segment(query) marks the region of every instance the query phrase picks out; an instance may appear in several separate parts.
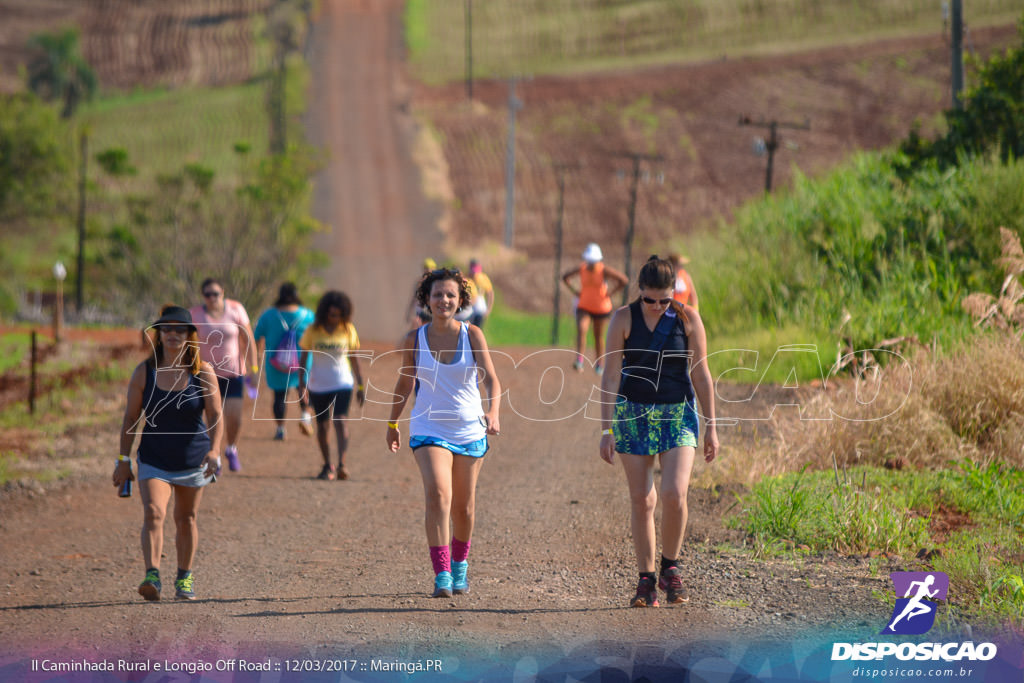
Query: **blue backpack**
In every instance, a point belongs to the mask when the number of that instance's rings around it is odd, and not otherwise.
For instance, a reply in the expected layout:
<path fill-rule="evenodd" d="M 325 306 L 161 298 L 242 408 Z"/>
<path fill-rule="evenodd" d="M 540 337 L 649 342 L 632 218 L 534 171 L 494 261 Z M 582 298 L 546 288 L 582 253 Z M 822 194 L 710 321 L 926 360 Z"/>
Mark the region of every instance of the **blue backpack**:
<path fill-rule="evenodd" d="M 295 328 L 288 325 L 282 314 L 278 311 L 279 316 L 285 332 L 278 342 L 277 347 L 272 353 L 269 360 L 271 366 L 280 372 L 287 374 L 294 368 L 300 368 L 299 357 L 298 335 Z"/>

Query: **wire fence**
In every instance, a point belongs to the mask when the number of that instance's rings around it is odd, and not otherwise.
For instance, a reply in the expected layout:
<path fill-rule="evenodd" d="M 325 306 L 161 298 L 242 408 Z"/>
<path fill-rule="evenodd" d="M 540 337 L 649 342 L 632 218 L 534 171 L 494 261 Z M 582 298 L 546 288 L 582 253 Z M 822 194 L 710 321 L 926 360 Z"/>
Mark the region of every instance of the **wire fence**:
<path fill-rule="evenodd" d="M 438 2 L 411 0 L 407 17 L 412 61 L 418 76 L 429 83 L 452 81 L 465 77 L 467 23 L 472 35 L 472 66 L 474 78 L 501 78 L 519 74 L 536 74 L 657 61 L 696 59 L 769 50 L 783 47 L 824 45 L 869 35 L 874 39 L 888 35 L 942 31 L 946 12 L 941 0 L 876 0 L 856 3 L 845 0 L 569 0 L 527 0 L 512 2 L 469 0 Z M 965 10 L 967 23 L 985 24 L 1014 21 L 1020 14 L 1020 0 L 973 0 Z"/>

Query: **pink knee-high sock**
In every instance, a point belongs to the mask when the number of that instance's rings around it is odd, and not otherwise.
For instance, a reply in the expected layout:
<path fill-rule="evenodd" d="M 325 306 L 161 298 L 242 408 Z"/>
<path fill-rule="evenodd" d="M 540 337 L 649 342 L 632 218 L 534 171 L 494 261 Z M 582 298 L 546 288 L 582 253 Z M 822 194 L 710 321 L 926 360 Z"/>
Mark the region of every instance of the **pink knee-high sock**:
<path fill-rule="evenodd" d="M 451 543 L 451 560 L 454 561 L 462 562 L 467 560 L 471 542 L 471 540 L 463 542 L 453 537 Z"/>
<path fill-rule="evenodd" d="M 430 546 L 429 549 L 431 561 L 435 574 L 445 571 L 451 572 L 451 557 L 448 545 L 443 546 Z"/>

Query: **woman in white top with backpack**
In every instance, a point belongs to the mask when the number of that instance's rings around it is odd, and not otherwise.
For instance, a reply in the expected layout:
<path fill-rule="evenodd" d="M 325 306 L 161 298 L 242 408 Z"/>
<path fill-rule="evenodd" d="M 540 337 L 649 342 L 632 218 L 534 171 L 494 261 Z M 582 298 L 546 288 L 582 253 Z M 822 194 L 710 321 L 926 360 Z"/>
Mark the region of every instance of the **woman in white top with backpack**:
<path fill-rule="evenodd" d="M 432 312 L 431 322 L 409 332 L 403 342 L 403 362 L 394 391 L 396 400 L 391 409 L 386 438 L 390 451 L 397 452 L 402 443 L 398 422 L 410 394 L 415 391 L 416 399 L 411 413 L 409 442 L 421 472 L 425 494 L 425 527 L 435 578 L 432 597 L 445 597 L 468 592 L 468 555 L 474 523 L 475 489 L 483 458 L 488 449 L 487 436 L 499 434 L 499 408 L 501 388 L 493 366 L 484 334 L 478 327 L 455 320 L 455 313 L 470 302 L 470 290 L 459 270 L 439 269 L 426 273 L 417 290 L 418 302 Z M 482 384 L 488 397 L 483 400 L 478 387 Z"/>

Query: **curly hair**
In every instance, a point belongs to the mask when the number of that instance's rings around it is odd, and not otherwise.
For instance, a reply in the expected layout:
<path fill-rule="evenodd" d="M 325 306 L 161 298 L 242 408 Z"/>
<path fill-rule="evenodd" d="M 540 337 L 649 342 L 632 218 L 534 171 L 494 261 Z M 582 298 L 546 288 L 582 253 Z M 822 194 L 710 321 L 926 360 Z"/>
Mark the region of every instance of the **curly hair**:
<path fill-rule="evenodd" d="M 459 309 L 471 304 L 471 294 L 468 283 L 458 268 L 439 268 L 425 274 L 419 283 L 416 293 L 417 302 L 424 308 L 429 308 L 429 300 L 432 287 L 435 282 L 446 280 L 451 280 L 457 283 L 459 288 Z"/>
<path fill-rule="evenodd" d="M 343 292 L 335 290 L 329 290 L 323 294 L 318 303 L 315 315 L 315 324 L 324 330 L 327 320 L 328 313 L 331 308 L 337 308 L 341 314 L 341 321 L 343 325 L 349 323 L 351 320 L 353 309 L 352 303 L 349 297 Z"/>

